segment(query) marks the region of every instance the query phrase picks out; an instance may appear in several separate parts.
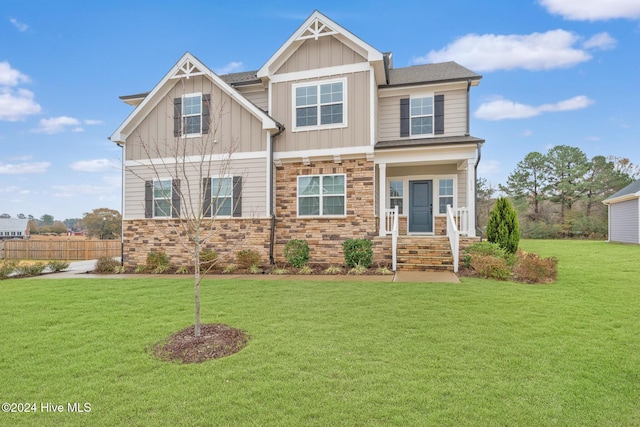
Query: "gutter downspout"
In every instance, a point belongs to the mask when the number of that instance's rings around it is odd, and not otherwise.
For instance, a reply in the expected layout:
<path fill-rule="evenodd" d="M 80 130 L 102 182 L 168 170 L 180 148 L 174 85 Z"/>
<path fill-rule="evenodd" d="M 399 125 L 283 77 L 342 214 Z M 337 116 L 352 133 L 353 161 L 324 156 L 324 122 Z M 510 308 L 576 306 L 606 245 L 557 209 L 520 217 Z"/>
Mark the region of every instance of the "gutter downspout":
<path fill-rule="evenodd" d="M 274 142 L 275 138 L 284 132 L 285 128 L 281 123 L 277 123 L 278 128 L 278 132 L 270 136 L 271 140 L 269 152 L 269 178 L 271 185 L 269 186 L 270 190 L 269 199 L 269 209 L 271 221 L 269 249 L 269 257 L 270 265 L 275 265 L 274 256 L 275 232 L 276 224 L 276 218 L 274 206 L 274 202 L 275 187 L 273 184 L 274 180 L 273 163 Z"/>

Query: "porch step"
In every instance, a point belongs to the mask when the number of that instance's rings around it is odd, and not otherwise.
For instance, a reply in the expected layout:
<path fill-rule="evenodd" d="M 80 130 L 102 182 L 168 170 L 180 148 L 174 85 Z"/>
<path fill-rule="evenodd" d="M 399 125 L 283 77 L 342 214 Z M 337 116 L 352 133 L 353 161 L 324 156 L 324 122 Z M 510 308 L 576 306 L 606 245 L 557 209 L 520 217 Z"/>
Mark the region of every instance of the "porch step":
<path fill-rule="evenodd" d="M 398 270 L 413 271 L 453 271 L 453 259 L 448 238 L 444 237 L 415 237 L 400 237 L 398 241 L 397 262 L 397 266 Z"/>

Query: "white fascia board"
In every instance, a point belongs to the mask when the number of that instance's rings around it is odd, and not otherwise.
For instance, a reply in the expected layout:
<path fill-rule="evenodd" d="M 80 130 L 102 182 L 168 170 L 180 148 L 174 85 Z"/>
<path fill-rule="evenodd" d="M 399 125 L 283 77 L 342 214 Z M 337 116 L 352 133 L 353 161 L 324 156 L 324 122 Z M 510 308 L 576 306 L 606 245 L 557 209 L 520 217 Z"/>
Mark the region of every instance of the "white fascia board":
<path fill-rule="evenodd" d="M 452 90 L 466 89 L 467 85 L 466 81 L 463 82 L 426 83 L 422 84 L 398 86 L 384 87 L 385 86 L 379 88 L 379 97 L 382 98 L 402 95 L 406 95 L 407 93 L 411 93 L 423 91 L 431 91 L 429 92 Z"/>
<path fill-rule="evenodd" d="M 383 61 L 383 54 L 332 20 L 316 10 L 306 19 L 303 23 L 269 59 L 257 72 L 257 78 L 270 78 L 272 74 L 277 70 L 271 69 L 274 65 L 282 63 L 291 56 L 297 47 L 302 43 L 299 39 L 303 32 L 312 24 L 315 19 L 321 20 L 339 33 L 335 36 L 340 40 L 344 42 L 364 57 L 370 62 Z"/>
<path fill-rule="evenodd" d="M 278 161 L 282 162 L 293 161 L 304 159 L 317 160 L 321 159 L 326 160 L 332 160 L 338 156 L 343 159 L 346 159 L 354 157 L 365 157 L 373 153 L 373 147 L 369 146 L 359 146 L 357 147 L 344 147 L 332 149 L 319 149 L 307 150 L 274 152 L 274 161 Z"/>
<path fill-rule="evenodd" d="M 350 64 L 300 71 L 275 75 L 269 80 L 273 83 L 277 83 L 302 80 L 307 79 L 315 79 L 323 77 L 336 76 L 351 73 L 370 71 L 371 67 L 369 63 L 360 63 Z"/>
<path fill-rule="evenodd" d="M 278 130 L 276 121 L 248 100 L 237 91 L 225 82 L 194 56 L 187 51 L 176 63 L 163 78 L 145 98 L 131 113 L 112 135 L 109 139 L 117 143 L 124 143 L 129 134 L 128 130 L 136 127 L 146 116 L 145 111 L 157 104 L 158 100 L 168 93 L 173 86 L 170 82 L 183 63 L 188 60 L 194 64 L 202 71 L 200 74 L 205 76 L 212 80 L 220 89 L 243 106 L 262 122 L 262 128 L 266 130 Z"/>
<path fill-rule="evenodd" d="M 476 144 L 465 144 L 454 147 L 448 146 L 433 146 L 378 150 L 375 153 L 375 163 L 386 163 L 387 165 L 396 164 L 404 164 L 429 163 L 433 164 L 456 163 L 463 160 L 475 159 L 476 155 Z"/>
<path fill-rule="evenodd" d="M 183 158 L 168 158 L 150 159 L 128 160 L 124 162 L 124 167 L 146 166 L 159 165 L 169 165 L 179 163 L 199 163 L 228 161 L 254 159 L 262 159 L 267 158 L 267 151 L 259 151 L 257 152 L 243 152 L 227 154 L 219 154 L 203 156 L 198 155 L 190 156 Z"/>
<path fill-rule="evenodd" d="M 635 199 L 640 199 L 640 191 L 638 192 L 629 194 L 621 196 L 611 199 L 607 199 L 602 202 L 606 205 L 608 205 L 618 203 Z"/>

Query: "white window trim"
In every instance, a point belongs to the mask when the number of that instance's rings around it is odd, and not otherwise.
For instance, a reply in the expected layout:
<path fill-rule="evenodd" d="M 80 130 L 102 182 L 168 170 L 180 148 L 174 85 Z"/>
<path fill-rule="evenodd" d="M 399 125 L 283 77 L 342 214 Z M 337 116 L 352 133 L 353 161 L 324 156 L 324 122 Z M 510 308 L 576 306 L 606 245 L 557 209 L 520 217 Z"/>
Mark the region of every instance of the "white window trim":
<path fill-rule="evenodd" d="M 291 89 L 291 98 L 292 120 L 293 127 L 292 132 L 310 131 L 315 130 L 330 129 L 334 129 L 347 127 L 348 123 L 347 118 L 348 105 L 347 100 L 348 91 L 347 78 L 338 78 L 340 79 L 320 80 L 292 84 Z M 343 85 L 343 98 L 342 102 L 343 106 L 343 119 L 342 123 L 329 124 L 323 125 L 319 124 L 321 111 L 320 106 L 320 95 L 318 92 L 318 103 L 316 104 L 318 108 L 318 124 L 314 126 L 297 126 L 296 88 L 300 87 L 315 86 L 319 88 L 320 85 L 336 83 L 341 81 Z"/>
<path fill-rule="evenodd" d="M 173 200 L 173 178 L 162 178 L 158 179 L 153 179 L 153 193 L 152 218 L 172 218 L 173 204 L 172 206 Z M 169 195 L 168 199 L 166 198 L 155 198 L 155 182 L 161 182 L 165 181 L 169 181 L 170 185 L 169 190 Z M 166 215 L 156 215 L 156 200 L 168 200 L 169 202 L 170 212 Z"/>
<path fill-rule="evenodd" d="M 182 138 L 191 138 L 198 137 L 202 136 L 202 126 L 203 122 L 202 111 L 202 102 L 203 92 L 193 92 L 195 93 L 182 94 L 181 115 L 181 134 Z M 184 132 L 186 125 L 185 117 L 188 117 L 184 114 L 185 102 L 186 97 L 187 98 L 195 97 L 198 96 L 200 100 L 200 132 L 188 134 Z M 192 117 L 196 115 L 188 115 Z"/>
<path fill-rule="evenodd" d="M 406 216 L 408 214 L 405 212 L 407 206 L 405 193 L 407 193 L 406 187 L 408 187 L 408 182 L 402 177 L 393 177 L 388 179 L 387 188 L 388 193 L 387 197 L 388 201 L 387 205 L 390 210 L 391 206 L 391 199 L 392 201 L 391 192 L 391 182 L 402 182 L 402 195 L 401 200 L 402 198 L 403 211 L 398 215 L 402 216 Z M 395 197 L 396 199 L 400 199 L 400 197 Z"/>
<path fill-rule="evenodd" d="M 400 217 L 408 217 L 409 195 L 409 181 L 431 180 L 433 183 L 432 187 L 433 207 L 433 216 L 445 216 L 446 213 L 443 214 L 439 213 L 439 202 L 440 198 L 439 189 L 439 183 L 440 179 L 453 179 L 453 204 L 452 208 L 456 210 L 458 203 L 458 179 L 457 175 L 451 174 L 445 174 L 441 175 L 422 175 L 400 176 L 386 177 L 387 189 L 389 189 L 391 181 L 403 181 L 403 206 L 407 207 L 404 213 L 400 214 Z M 387 191 L 385 204 L 386 208 L 390 208 L 391 204 L 390 191 Z"/>
<path fill-rule="evenodd" d="M 234 210 L 233 197 L 234 192 L 233 179 L 232 175 L 216 175 L 208 177 L 210 181 L 211 195 L 211 208 L 212 216 L 214 215 L 213 208 L 213 204 L 214 198 L 219 197 L 214 195 L 213 179 L 231 179 L 231 195 L 227 198 L 231 198 L 231 215 L 223 215 L 218 213 L 214 213 L 216 218 L 232 218 Z M 223 197 L 226 198 L 228 197 Z"/>
<path fill-rule="evenodd" d="M 435 121 L 435 92 L 421 92 L 419 93 L 413 94 L 410 96 L 409 107 L 409 126 L 410 138 L 425 138 L 432 137 L 436 134 L 434 133 Z M 432 115 L 431 113 L 432 121 L 432 132 L 423 134 L 413 134 L 412 129 L 412 121 L 413 117 L 414 117 L 411 113 L 411 100 L 418 99 L 426 98 L 431 96 L 432 102 Z M 416 117 L 427 117 L 425 116 L 415 116 Z"/>
<path fill-rule="evenodd" d="M 456 209 L 458 204 L 457 191 L 457 177 L 455 176 L 447 177 L 449 176 L 438 176 L 437 180 L 437 191 L 433 192 L 438 194 L 435 201 L 437 201 L 437 209 L 434 209 L 434 215 L 441 216 L 446 215 L 446 212 L 440 213 L 439 209 L 440 203 L 440 197 L 452 197 L 452 209 Z M 453 195 L 440 195 L 440 180 L 447 180 L 452 179 Z M 436 203 L 433 204 L 436 205 Z"/>
<path fill-rule="evenodd" d="M 296 209 L 297 217 L 304 218 L 341 218 L 346 217 L 347 207 L 347 179 L 346 174 L 340 173 L 334 174 L 321 174 L 299 175 L 297 176 L 296 197 Z M 323 195 L 322 191 L 323 185 L 323 176 L 344 176 L 344 192 L 342 195 L 344 198 L 344 213 L 335 215 L 323 214 Z M 300 185 L 299 184 L 300 178 L 316 177 L 320 177 L 320 192 L 318 196 L 301 196 L 304 197 L 319 197 L 319 215 L 301 215 L 299 211 L 300 207 L 299 202 L 300 195 L 299 194 Z M 341 196 L 338 194 L 332 194 L 329 196 Z"/>

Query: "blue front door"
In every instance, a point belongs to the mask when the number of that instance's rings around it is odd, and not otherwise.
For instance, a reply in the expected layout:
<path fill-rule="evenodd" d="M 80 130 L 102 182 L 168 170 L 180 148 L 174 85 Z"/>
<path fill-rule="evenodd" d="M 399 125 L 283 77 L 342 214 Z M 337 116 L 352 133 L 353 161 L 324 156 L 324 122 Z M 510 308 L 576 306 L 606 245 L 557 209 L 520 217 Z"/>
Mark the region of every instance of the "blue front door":
<path fill-rule="evenodd" d="M 433 215 L 432 180 L 420 180 L 418 181 L 409 181 L 409 200 L 408 225 L 410 233 L 433 233 Z"/>

